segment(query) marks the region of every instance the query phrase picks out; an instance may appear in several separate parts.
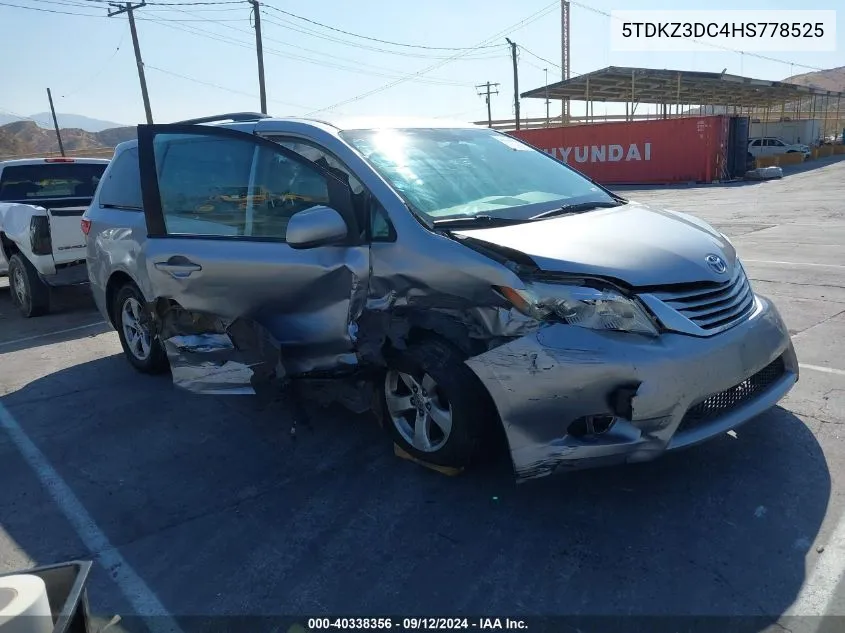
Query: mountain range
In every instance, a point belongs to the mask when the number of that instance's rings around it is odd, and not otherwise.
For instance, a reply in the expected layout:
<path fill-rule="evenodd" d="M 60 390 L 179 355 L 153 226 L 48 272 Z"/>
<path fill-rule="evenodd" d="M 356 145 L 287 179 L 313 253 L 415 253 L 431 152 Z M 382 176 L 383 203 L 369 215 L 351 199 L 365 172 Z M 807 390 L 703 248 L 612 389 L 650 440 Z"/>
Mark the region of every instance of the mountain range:
<path fill-rule="evenodd" d="M 124 127 L 124 124 L 103 120 L 93 118 L 81 115 L 64 113 L 57 113 L 57 118 L 60 128 L 65 128 L 80 129 L 89 132 L 98 132 L 113 128 Z M 32 121 L 43 128 L 47 128 L 51 130 L 54 128 L 52 117 L 49 112 L 43 112 L 24 117 L 4 113 L 0 112 L 0 126 L 14 122 L 27 120 Z"/>
<path fill-rule="evenodd" d="M 797 75 L 788 78 L 783 81 L 787 82 L 830 91 L 845 92 L 845 66 Z"/>
<path fill-rule="evenodd" d="M 58 152 L 58 143 L 54 130 L 42 128 L 34 122 L 26 120 L 13 122 L 0 126 L 0 159 Z M 92 132 L 77 128 L 67 128 L 60 130 L 65 151 L 77 153 L 81 150 L 99 150 L 95 155 L 102 155 L 104 149 L 112 148 L 117 144 L 135 137 L 137 130 L 133 127 L 119 127 Z"/>

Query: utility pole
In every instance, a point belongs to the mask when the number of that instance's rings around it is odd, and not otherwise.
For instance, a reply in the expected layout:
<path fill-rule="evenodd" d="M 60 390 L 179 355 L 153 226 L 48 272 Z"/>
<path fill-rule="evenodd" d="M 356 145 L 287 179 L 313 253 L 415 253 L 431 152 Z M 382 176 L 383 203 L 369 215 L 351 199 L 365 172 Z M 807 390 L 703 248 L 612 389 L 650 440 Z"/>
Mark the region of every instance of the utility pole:
<path fill-rule="evenodd" d="M 153 124 L 153 120 L 152 116 L 148 92 L 145 78 L 143 61 L 142 61 L 133 10 L 146 6 L 145 0 L 142 0 L 141 4 L 134 5 L 129 2 L 123 4 L 109 3 L 110 6 L 115 7 L 116 10 L 108 13 L 108 17 L 112 17 L 127 12 L 128 16 L 134 51 L 141 89 L 147 124 Z"/>
<path fill-rule="evenodd" d="M 545 79 L 545 93 L 546 115 L 546 127 L 550 126 L 549 125 L 550 119 L 550 103 L 548 91 L 548 69 L 544 67 Z"/>
<path fill-rule="evenodd" d="M 498 94 L 498 90 L 491 91 L 491 88 L 496 88 L 500 85 L 497 83 L 492 83 L 488 81 L 486 84 L 476 85 L 476 89 L 486 89 L 482 92 L 477 92 L 478 96 L 485 96 L 488 118 L 488 128 L 492 128 L 491 103 L 491 94 Z"/>
<path fill-rule="evenodd" d="M 47 88 L 47 92 L 55 130 L 56 134 L 61 155 L 63 158 L 66 154 L 64 149 L 59 126 L 57 120 L 57 118 L 53 102 L 50 88 Z"/>
<path fill-rule="evenodd" d="M 267 115 L 266 90 L 265 86 L 264 65 L 260 13 L 260 4 L 258 0 L 248 0 L 252 4 L 254 17 L 255 21 L 254 25 L 256 36 L 256 44 L 258 67 L 259 86 L 260 92 L 261 112 Z"/>
<path fill-rule="evenodd" d="M 515 120 L 515 129 L 520 131 L 520 107 L 518 81 L 517 51 L 517 47 L 516 43 L 507 38 L 506 39 L 511 48 L 514 83 L 514 98 Z"/>
<path fill-rule="evenodd" d="M 570 78 L 570 0 L 561 0 L 561 58 L 562 80 L 565 81 Z M 570 102 L 569 98 L 562 98 L 562 125 L 568 123 L 570 115 Z"/>

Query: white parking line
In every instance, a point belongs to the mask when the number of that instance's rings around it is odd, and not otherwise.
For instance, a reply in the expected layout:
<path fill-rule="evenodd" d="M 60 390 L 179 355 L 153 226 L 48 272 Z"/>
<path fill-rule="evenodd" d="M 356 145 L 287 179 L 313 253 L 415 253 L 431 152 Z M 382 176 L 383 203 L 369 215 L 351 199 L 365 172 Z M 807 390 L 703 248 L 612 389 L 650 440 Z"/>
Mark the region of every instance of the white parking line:
<path fill-rule="evenodd" d="M 770 260 L 759 260 L 742 258 L 742 261 L 746 262 L 770 264 L 797 266 L 825 267 L 841 269 L 845 269 L 845 265 L 822 264 L 818 263 L 800 262 L 793 262 Z"/>
<path fill-rule="evenodd" d="M 76 331 L 90 328 L 107 323 L 104 321 L 98 321 L 98 322 L 50 332 L 12 340 L 8 341 L 0 342 L 0 347 L 9 346 L 24 342 L 30 341 Z"/>
<path fill-rule="evenodd" d="M 795 600 L 788 610 L 788 614 L 794 616 L 819 616 L 842 615 L 842 613 L 833 613 L 834 603 L 836 591 L 845 576 L 845 516 L 841 516 L 839 522 L 824 544 L 824 551 L 820 554 L 812 571 L 808 575 Z"/>
<path fill-rule="evenodd" d="M 51 465 L 45 456 L 26 434 L 10 412 L 0 402 L 0 424 L 15 445 L 24 459 L 34 471 L 43 486 L 72 526 L 83 543 L 99 562 L 110 574 L 134 610 L 134 614 L 151 618 L 146 623 L 152 630 L 170 633 L 183 633 L 181 629 L 151 589 L 131 567 L 98 526 L 68 485 Z"/>
<path fill-rule="evenodd" d="M 837 375 L 845 376 L 845 370 L 807 364 L 803 364 L 799 363 L 799 368 L 803 369 L 807 369 Z"/>

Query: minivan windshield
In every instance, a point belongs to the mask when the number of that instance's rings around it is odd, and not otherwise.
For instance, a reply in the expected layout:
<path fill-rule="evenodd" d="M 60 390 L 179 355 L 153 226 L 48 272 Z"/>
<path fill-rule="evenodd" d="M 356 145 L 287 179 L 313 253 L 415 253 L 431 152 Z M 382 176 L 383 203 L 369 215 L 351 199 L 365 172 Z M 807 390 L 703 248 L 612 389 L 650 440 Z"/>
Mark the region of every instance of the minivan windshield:
<path fill-rule="evenodd" d="M 593 202 L 600 206 L 612 205 L 616 200 L 592 182 L 543 153 L 511 137 L 488 129 L 460 128 L 414 128 L 404 129 L 350 130 L 341 133 L 342 137 L 361 153 L 366 159 L 405 199 L 414 210 L 427 216 L 431 221 L 482 215 L 494 218 L 524 219 L 536 212 L 557 207 Z"/>

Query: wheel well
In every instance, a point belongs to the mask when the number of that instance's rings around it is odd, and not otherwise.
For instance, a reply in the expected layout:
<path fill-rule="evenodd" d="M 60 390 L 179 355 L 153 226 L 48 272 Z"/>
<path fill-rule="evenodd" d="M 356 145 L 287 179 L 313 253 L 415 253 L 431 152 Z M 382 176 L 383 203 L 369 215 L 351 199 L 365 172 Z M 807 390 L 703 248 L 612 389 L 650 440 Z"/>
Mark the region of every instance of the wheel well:
<path fill-rule="evenodd" d="M 422 343 L 428 339 L 438 339 L 452 348 L 465 360 L 483 352 L 486 347 L 480 342 L 469 337 L 467 327 L 452 321 L 451 327 L 442 327 L 442 323 L 431 327 L 417 324 L 411 325 L 403 339 L 405 344 L 409 345 Z M 509 459 L 510 451 L 506 432 L 499 413 L 491 395 L 475 373 L 470 371 L 481 392 L 483 401 L 478 403 L 486 411 L 490 425 L 485 430 L 487 435 L 484 441 L 487 442 L 486 450 L 493 459 Z M 392 354 L 403 353 L 388 338 L 383 349 L 383 354 Z"/>
<path fill-rule="evenodd" d="M 126 273 L 122 271 L 116 271 L 110 276 L 106 286 L 106 308 L 112 325 L 115 326 L 115 320 L 113 312 L 113 305 L 115 297 L 121 288 L 128 283 L 135 284 L 134 280 Z"/>
<path fill-rule="evenodd" d="M 0 233 L 0 248 L 2 248 L 6 261 L 8 262 L 14 254 L 20 252 L 20 250 L 16 244 L 11 240 L 7 237 L 5 233 Z"/>

